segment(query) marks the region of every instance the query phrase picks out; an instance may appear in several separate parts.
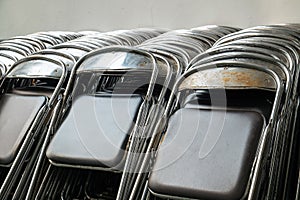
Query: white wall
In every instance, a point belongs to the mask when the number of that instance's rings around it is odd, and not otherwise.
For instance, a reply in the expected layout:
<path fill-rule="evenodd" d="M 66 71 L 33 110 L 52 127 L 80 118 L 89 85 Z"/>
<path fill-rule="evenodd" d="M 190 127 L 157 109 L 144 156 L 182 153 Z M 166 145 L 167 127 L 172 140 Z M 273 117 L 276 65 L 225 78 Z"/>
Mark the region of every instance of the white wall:
<path fill-rule="evenodd" d="M 194 27 L 209 24 L 219 24 L 246 27 L 262 24 L 290 22 L 300 22 L 300 0 L 197 0 L 0 0 L 0 38 L 2 38 L 45 30 L 70 30 L 74 31 L 83 30 L 95 30 L 104 31 L 118 29 L 127 29 L 137 27 L 148 27 L 185 28 Z"/>

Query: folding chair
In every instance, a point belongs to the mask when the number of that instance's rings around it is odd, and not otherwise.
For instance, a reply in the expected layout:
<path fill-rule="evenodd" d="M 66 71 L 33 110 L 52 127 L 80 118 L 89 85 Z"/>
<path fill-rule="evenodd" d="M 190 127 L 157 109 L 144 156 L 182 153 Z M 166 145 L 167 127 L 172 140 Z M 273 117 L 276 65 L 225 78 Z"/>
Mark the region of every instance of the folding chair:
<path fill-rule="evenodd" d="M 267 138 L 271 137 L 274 130 L 273 119 L 277 120 L 277 112 L 281 103 L 281 96 L 284 89 L 280 78 L 275 72 L 260 65 L 237 61 L 225 61 L 212 64 L 210 63 L 195 67 L 188 71 L 177 81 L 173 95 L 179 93 L 182 107 L 176 109 L 171 115 L 163 141 L 159 148 L 149 182 L 150 191 L 156 196 L 174 199 L 182 198 L 211 199 L 235 199 L 254 195 L 257 184 L 258 174 L 266 154 L 266 146 L 269 142 Z M 226 108 L 226 90 L 237 91 L 247 89 L 276 90 L 273 107 L 270 112 L 263 111 L 259 108 L 251 108 L 240 105 L 236 107 L 229 102 L 232 107 Z M 214 102 L 212 98 L 207 106 L 201 107 L 198 90 L 202 89 L 211 91 L 221 89 L 225 102 Z M 243 74 L 247 79 L 239 79 L 232 75 Z M 166 117 L 170 114 L 171 104 L 166 109 Z M 193 90 L 192 98 L 187 97 L 191 94 L 185 90 Z M 238 133 L 243 130 L 243 134 Z"/>
<path fill-rule="evenodd" d="M 52 49 L 43 51 L 36 54 L 41 54 L 46 55 L 54 59 L 61 60 L 67 67 L 68 75 L 69 79 L 64 85 L 65 92 L 59 105 L 57 103 L 54 113 L 51 117 L 51 121 L 44 141 L 43 146 L 40 151 L 40 154 L 32 177 L 28 191 L 26 195 L 26 199 L 30 199 L 36 195 L 39 184 L 43 180 L 40 180 L 39 175 L 45 173 L 49 165 L 47 161 L 45 161 L 45 152 L 50 139 L 52 138 L 52 134 L 57 130 L 60 125 L 62 121 L 68 113 L 70 93 L 73 87 L 75 71 L 73 69 L 75 63 L 78 59 L 86 54 L 93 49 L 97 49 L 106 46 L 112 45 L 112 43 L 107 42 L 107 36 L 110 36 L 111 41 L 115 41 L 114 37 L 115 39 L 118 35 L 119 38 L 123 37 L 124 32 L 132 33 L 130 31 L 125 31 L 121 33 L 111 32 L 102 34 L 98 34 L 88 35 L 61 45 L 55 45 Z M 139 35 L 139 30 L 134 33 Z M 148 34 L 143 32 L 143 36 Z M 126 44 L 125 40 L 122 45 Z"/>
<path fill-rule="evenodd" d="M 66 70 L 64 65 L 59 61 L 54 60 L 45 56 L 30 56 L 19 61 L 15 64 L 3 79 L 1 84 L 2 94 L 0 100 L 2 109 L 1 116 L 1 141 L 4 142 L 1 146 L 1 165 L 5 168 L 9 169 L 5 179 L 1 181 L 0 195 L 2 199 L 7 199 L 11 193 L 13 188 L 23 187 L 32 170 L 31 168 L 34 164 L 38 151 L 35 147 L 41 145 L 44 134 L 43 126 L 47 126 L 49 116 L 53 110 L 53 106 L 59 101 L 59 97 L 62 93 L 61 88 L 66 76 Z M 12 121 L 15 117 L 18 121 Z M 10 198 L 16 198 L 11 195 Z"/>
<path fill-rule="evenodd" d="M 143 112 L 147 112 L 152 100 L 150 99 L 154 85 L 152 83 L 156 76 L 157 70 L 155 63 L 154 57 L 147 53 L 130 48 L 107 48 L 96 51 L 82 58 L 78 63 L 76 83 L 72 92 L 73 96 L 72 98 L 73 104 L 69 113 L 48 147 L 47 154 L 48 157 L 54 165 L 95 169 L 117 172 L 121 170 L 124 163 L 126 145 L 133 126 L 132 122 L 135 118 L 141 106 L 143 106 Z M 74 137 L 67 134 L 76 134 L 76 130 L 70 131 L 64 130 L 72 127 L 67 124 L 74 123 L 74 112 L 78 109 L 83 108 L 81 104 L 85 104 L 85 113 L 88 113 L 88 107 L 90 107 L 93 115 L 93 107 L 89 106 L 92 101 L 99 110 L 104 110 L 110 115 L 103 118 L 102 112 L 96 112 L 95 119 L 99 119 L 102 127 L 100 136 L 95 130 L 100 129 L 97 126 L 97 121 L 93 121 L 88 125 L 91 129 L 88 133 L 97 135 L 85 138 L 91 141 L 84 145 L 78 140 L 79 144 L 89 147 L 91 151 L 87 152 L 69 140 Z M 145 88 L 137 88 L 137 94 L 133 94 L 126 92 L 132 85 L 132 77 L 136 77 L 136 83 L 143 82 L 147 79 L 146 84 L 150 80 L 150 85 Z M 67 138 L 69 147 L 73 146 L 75 151 L 66 152 L 65 149 L 59 149 L 61 137 Z M 96 148 L 90 142 L 94 141 L 101 142 L 103 146 L 103 150 Z M 117 112 L 121 118 L 117 121 L 121 127 L 118 128 L 118 123 L 114 122 L 114 112 Z M 119 86 L 115 82 L 120 79 L 115 77 L 121 76 L 123 80 Z M 115 85 L 115 92 L 111 93 L 110 84 Z M 82 85 L 84 82 L 89 89 L 83 91 Z M 128 104 L 131 105 L 129 116 L 127 112 Z M 117 107 L 111 108 L 111 102 Z M 115 64 L 110 60 L 115 57 Z M 77 128 L 81 125 L 76 120 Z M 138 94 L 143 91 L 146 92 L 144 95 Z M 111 75 L 111 82 L 107 78 Z M 149 74 L 145 77 L 141 75 Z M 126 82 L 131 84 L 127 86 Z M 83 116 L 83 112 L 79 115 Z M 124 75 L 127 70 L 128 72 Z"/>

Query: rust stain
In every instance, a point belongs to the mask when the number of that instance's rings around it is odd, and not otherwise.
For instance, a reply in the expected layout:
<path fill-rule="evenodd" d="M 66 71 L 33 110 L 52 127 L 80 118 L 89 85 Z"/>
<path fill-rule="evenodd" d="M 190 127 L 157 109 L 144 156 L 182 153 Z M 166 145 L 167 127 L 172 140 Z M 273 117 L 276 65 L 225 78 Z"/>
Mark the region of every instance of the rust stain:
<path fill-rule="evenodd" d="M 227 83 L 232 81 L 241 83 L 246 86 L 257 86 L 262 84 L 260 80 L 255 77 L 253 77 L 253 74 L 251 74 L 243 72 L 235 72 L 225 71 L 227 72 L 223 72 L 223 80 L 226 84 Z"/>
<path fill-rule="evenodd" d="M 269 87 L 274 87 L 271 80 L 267 78 L 266 73 L 259 72 L 252 70 L 239 70 L 239 71 L 227 69 L 222 68 L 215 71 L 210 71 L 198 73 L 192 75 L 186 79 L 183 85 L 181 85 L 181 89 L 183 88 L 198 87 Z"/>
<path fill-rule="evenodd" d="M 225 83 L 230 82 L 231 78 L 227 77 L 223 77 L 223 80 Z"/>

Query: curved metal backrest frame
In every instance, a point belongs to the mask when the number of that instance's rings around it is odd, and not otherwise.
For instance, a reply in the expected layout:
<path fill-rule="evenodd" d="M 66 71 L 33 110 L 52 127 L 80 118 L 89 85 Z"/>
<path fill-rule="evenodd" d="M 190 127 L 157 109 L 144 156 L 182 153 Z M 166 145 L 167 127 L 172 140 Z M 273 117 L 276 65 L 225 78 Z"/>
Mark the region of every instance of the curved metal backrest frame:
<path fill-rule="evenodd" d="M 31 43 L 31 44 L 36 46 L 37 48 L 41 50 L 46 48 L 45 44 L 39 40 L 36 39 L 29 36 L 19 36 L 11 38 L 12 40 L 17 39 L 25 40 L 29 43 Z"/>
<path fill-rule="evenodd" d="M 2 46 L 4 45 L 0 46 L 0 51 L 3 50 L 11 51 L 22 55 L 24 56 L 28 56 L 28 52 L 22 50 L 18 48 L 10 46 Z"/>
<path fill-rule="evenodd" d="M 111 47 L 106 47 L 96 50 L 92 51 L 79 59 L 73 68 L 71 74 L 69 81 L 67 85 L 64 97 L 70 96 L 68 95 L 72 93 L 71 92 L 72 86 L 76 76 L 77 70 L 81 65 L 84 61 L 94 56 L 96 56 L 100 54 L 109 52 L 114 51 L 123 51 L 128 52 L 132 51 L 146 56 L 150 58 L 152 60 L 153 66 L 153 71 L 151 77 L 150 82 L 145 99 L 148 101 L 150 101 L 154 87 L 154 86 L 158 71 L 156 64 L 156 60 L 152 55 L 147 52 L 133 47 L 115 46 L 109 46 Z"/>
<path fill-rule="evenodd" d="M 158 44 L 160 45 L 154 44 L 142 44 L 137 47 L 139 47 L 143 49 L 151 50 L 153 49 L 165 51 L 172 53 L 179 56 L 185 64 L 186 65 L 187 65 L 190 59 L 190 55 L 184 50 L 183 49 L 176 46 L 175 46 L 168 44 Z"/>
<path fill-rule="evenodd" d="M 106 41 L 110 43 L 111 44 L 117 45 L 121 45 L 125 43 L 124 42 L 118 38 L 113 36 L 114 35 L 110 35 L 109 31 L 108 33 L 103 33 L 105 34 L 101 35 L 101 39 L 104 41 Z"/>
<path fill-rule="evenodd" d="M 281 48 L 285 48 L 285 49 L 290 51 L 293 55 L 295 58 L 295 66 L 296 66 L 293 73 L 294 75 L 294 83 L 295 85 L 293 89 L 293 94 L 296 94 L 297 90 L 298 87 L 295 86 L 299 84 L 298 83 L 300 68 L 298 67 L 300 63 L 299 62 L 300 59 L 299 56 L 298 52 L 300 51 L 300 47 L 294 42 L 283 38 L 278 38 L 264 37 L 260 37 L 252 36 L 254 37 L 245 38 L 234 41 L 233 41 L 226 43 L 220 45 L 223 45 L 230 44 L 235 42 L 249 40 L 250 42 L 255 41 L 259 42 L 272 44 L 281 46 Z M 219 45 L 215 46 L 218 47 Z"/>
<path fill-rule="evenodd" d="M 267 51 L 271 51 L 276 52 L 282 55 L 281 57 L 285 57 L 288 62 L 289 63 L 287 63 L 291 72 L 295 73 L 295 66 L 296 68 L 295 58 L 294 54 L 292 54 L 291 50 L 282 45 L 277 44 L 273 43 L 266 42 L 253 40 L 252 41 L 244 40 L 239 40 L 231 42 L 230 42 L 226 44 L 217 46 L 211 49 L 218 49 L 223 47 L 238 48 L 251 48 L 253 51 L 256 47 L 257 48 L 261 50 L 266 49 Z"/>
<path fill-rule="evenodd" d="M 287 26 L 273 25 L 268 25 L 266 26 L 258 26 L 246 29 L 248 33 L 249 32 L 254 31 L 254 32 L 259 31 L 266 32 L 277 33 L 284 34 L 300 39 L 299 35 L 300 33 L 300 31 Z"/>
<path fill-rule="evenodd" d="M 252 40 L 248 41 L 248 39 L 244 39 L 246 40 L 240 40 L 234 41 L 221 45 L 217 46 L 211 50 L 215 49 L 219 49 L 221 47 L 225 47 L 235 45 L 241 45 L 244 47 L 246 46 L 248 49 L 248 46 L 254 47 L 265 48 L 270 48 L 274 51 L 281 52 L 283 56 L 287 57 L 288 63 L 288 67 L 291 72 L 292 79 L 293 85 L 292 94 L 293 98 L 295 97 L 297 89 L 298 84 L 298 80 L 300 68 L 298 67 L 299 65 L 299 54 L 297 53 L 297 49 L 294 48 L 294 46 L 281 44 L 275 43 L 271 38 L 270 41 L 264 41 L 266 40 L 260 41 Z M 201 56 L 197 57 L 200 58 Z"/>
<path fill-rule="evenodd" d="M 98 33 L 100 34 L 89 35 L 78 39 L 86 38 L 90 38 L 98 40 L 102 42 L 104 42 L 109 45 L 120 45 L 120 40 L 115 40 L 117 39 L 113 37 L 103 33 Z"/>
<path fill-rule="evenodd" d="M 236 42 L 240 41 L 249 40 L 251 44 L 252 43 L 256 41 L 257 43 L 261 42 L 262 43 L 273 45 L 277 45 L 281 47 L 280 49 L 284 48 L 286 51 L 290 51 L 290 52 L 295 58 L 294 63 L 295 61 L 295 67 L 294 72 L 295 76 L 294 80 L 297 81 L 298 81 L 298 79 L 300 68 L 296 66 L 299 66 L 300 58 L 299 54 L 297 53 L 300 51 L 300 47 L 298 46 L 293 42 L 278 38 L 265 38 L 261 37 L 257 38 L 256 37 L 252 37 L 250 38 L 246 38 L 241 40 L 237 40 Z M 235 41 L 231 42 L 227 43 L 229 44 L 234 43 Z M 224 45 L 226 45 L 225 43 Z"/>
<path fill-rule="evenodd" d="M 5 64 L 1 62 L 0 63 L 0 78 L 1 80 L 3 75 L 4 76 L 7 70 L 7 68 Z"/>
<path fill-rule="evenodd" d="M 158 98 L 158 104 L 162 104 L 164 98 L 166 93 L 167 89 L 168 88 L 172 78 L 172 74 L 173 70 L 170 64 L 166 58 L 164 56 L 154 53 L 153 55 L 156 59 L 157 60 L 161 60 L 166 63 L 165 64 L 167 68 L 167 74 L 165 78 L 165 80 L 163 84 L 163 87 Z"/>
<path fill-rule="evenodd" d="M 76 58 L 72 55 L 68 53 L 64 52 L 61 52 L 54 49 L 47 49 L 40 51 L 33 54 L 34 55 L 49 55 L 47 54 L 53 55 L 51 54 L 63 57 L 72 61 L 75 63 L 76 63 Z"/>
<path fill-rule="evenodd" d="M 171 33 L 168 33 L 161 35 L 152 39 L 143 42 L 143 44 L 160 44 L 164 43 L 166 44 L 186 46 L 186 48 L 192 49 L 197 52 L 203 52 L 206 48 L 200 41 L 191 37 L 187 37 L 182 35 L 176 35 Z"/>
<path fill-rule="evenodd" d="M 280 33 L 275 33 L 256 31 L 250 32 L 246 32 L 247 29 L 245 29 L 245 30 L 233 33 L 225 36 L 218 40 L 212 47 L 232 41 L 241 39 L 245 38 L 256 37 L 268 37 L 273 38 L 284 39 L 288 41 L 293 41 L 296 45 L 300 46 L 300 44 L 297 38 Z"/>
<path fill-rule="evenodd" d="M 45 43 L 45 42 L 48 43 L 53 46 L 54 45 L 56 45 L 60 43 L 52 37 L 51 37 L 47 35 L 36 34 L 32 34 L 32 35 L 29 36 L 31 37 L 41 41 Z"/>
<path fill-rule="evenodd" d="M 41 60 L 49 62 L 55 64 L 62 69 L 62 74 L 57 84 L 49 101 L 49 107 L 52 107 L 54 104 L 65 81 L 67 74 L 66 66 L 60 61 L 49 58 L 45 56 L 35 55 L 31 55 L 33 56 L 26 57 L 18 61 L 12 66 L 4 77 L 0 86 L 1 88 L 5 80 L 12 78 L 16 78 L 14 77 L 10 77 L 9 74 L 13 71 L 15 67 L 22 63 L 30 61 L 39 60 Z M 38 78 L 36 77 L 24 76 L 21 78 Z M 46 75 L 45 78 L 47 78 Z M 50 76 L 49 78 L 51 78 Z"/>
<path fill-rule="evenodd" d="M 185 78 L 194 73 L 205 70 L 223 66 L 227 67 L 232 65 L 233 66 L 237 66 L 245 68 L 253 69 L 265 72 L 271 75 L 276 80 L 277 86 L 277 92 L 276 96 L 279 96 L 279 94 L 282 94 L 284 90 L 283 91 L 284 86 L 281 79 L 275 72 L 270 69 L 261 66 L 256 64 L 252 64 L 241 62 L 235 61 L 237 62 L 231 61 L 228 62 L 224 61 L 220 61 L 222 62 L 207 63 L 191 69 L 190 70 L 185 72 L 176 82 L 173 88 L 169 103 L 168 104 L 165 112 L 165 116 L 168 116 L 168 114 L 171 110 L 172 104 L 172 102 L 175 97 L 175 94 L 180 91 L 178 91 L 180 84 L 183 82 Z M 279 84 L 280 86 L 280 92 L 278 92 Z M 272 116 L 276 114 L 274 110 Z M 277 107 L 276 112 L 278 109 Z"/>
<path fill-rule="evenodd" d="M 282 113 L 285 113 L 288 109 L 290 105 L 290 95 L 292 91 L 293 87 L 293 82 L 291 73 L 289 71 L 286 66 L 280 62 L 277 62 L 271 58 L 270 57 L 252 53 L 236 52 L 230 52 L 230 53 L 215 55 L 221 57 L 218 59 L 205 60 L 201 60 L 195 65 L 201 65 L 211 63 L 219 63 L 224 61 L 227 60 L 227 61 L 231 59 L 243 58 L 245 55 L 245 59 L 249 58 L 249 61 L 257 59 L 257 60 L 260 59 L 261 61 L 269 63 L 269 66 L 267 63 L 267 65 L 262 63 L 262 67 L 263 66 L 271 70 L 272 70 L 278 74 L 282 81 L 285 81 L 285 91 L 286 95 L 284 100 L 285 102 L 282 108 Z M 279 73 L 278 69 L 282 72 L 284 73 L 282 74 Z M 208 59 L 210 58 L 212 57 L 208 57 Z M 285 77 L 281 76 L 284 75 Z"/>
<path fill-rule="evenodd" d="M 15 56 L 9 55 L 5 53 L 1 52 L 1 47 L 0 49 L 0 56 L 7 58 L 15 62 L 18 60 Z M 5 63 L 4 62 L 4 64 L 5 64 Z"/>
<path fill-rule="evenodd" d="M 288 49 L 288 51 L 290 51 L 292 53 L 296 60 L 299 60 L 299 55 L 297 52 L 299 49 L 300 51 L 300 47 L 295 44 L 294 42 L 285 40 L 285 39 L 276 38 L 264 37 L 248 37 L 250 38 L 246 38 L 233 41 L 215 46 L 212 48 L 211 49 L 217 48 L 223 46 L 234 44 L 239 45 L 259 46 L 267 48 L 271 48 L 275 50 L 276 47 L 274 46 L 281 47 L 277 50 L 279 51 L 283 51 L 284 48 L 286 53 Z"/>
<path fill-rule="evenodd" d="M 21 41 L 13 40 L 7 40 L 9 41 L 4 41 L 0 43 L 0 45 L 2 45 L 15 46 L 15 47 L 23 49 L 24 51 L 28 51 L 30 53 L 37 51 L 36 50 L 32 45 L 27 43 L 20 40 Z"/>
<path fill-rule="evenodd" d="M 99 48 L 98 44 L 96 45 L 87 41 L 74 40 L 69 42 L 66 44 L 78 45 L 86 47 L 93 49 Z"/>
<path fill-rule="evenodd" d="M 219 45 L 207 50 L 206 52 L 195 57 L 193 58 L 189 64 L 189 67 L 194 64 L 203 57 L 203 54 L 208 54 L 211 52 L 224 48 L 232 48 L 232 50 L 238 49 L 242 50 L 242 48 L 253 51 L 255 48 L 270 50 L 274 51 L 275 52 L 282 53 L 282 56 L 286 57 L 289 62 L 289 68 L 294 74 L 295 67 L 295 63 L 294 59 L 290 58 L 292 57 L 291 52 L 287 52 L 286 48 L 284 49 L 280 48 L 280 45 L 279 45 L 272 43 L 260 42 L 255 40 L 249 41 L 247 40 L 249 39 L 241 39 L 243 40 L 238 40 Z"/>
<path fill-rule="evenodd" d="M 208 32 L 212 35 L 214 35 L 219 38 L 220 38 L 226 35 L 225 33 L 220 31 L 220 30 L 213 28 L 197 27 L 199 28 L 194 28 L 190 30 L 195 31 Z"/>
<path fill-rule="evenodd" d="M 71 41 L 70 43 L 79 44 L 83 44 L 84 46 L 84 44 L 94 49 L 97 48 L 102 48 L 103 46 L 103 44 L 102 44 L 96 40 L 95 39 L 87 38 L 79 38 L 79 39 Z"/>
<path fill-rule="evenodd" d="M 209 59 L 209 57 L 214 56 L 218 56 L 218 54 L 220 54 L 231 53 L 236 52 L 255 53 L 271 57 L 277 60 L 287 66 L 291 73 L 294 73 L 294 70 L 293 70 L 295 66 L 292 57 L 291 59 L 291 55 L 286 52 L 280 51 L 281 50 L 277 48 L 275 49 L 267 49 L 259 47 L 247 46 L 243 45 L 227 44 L 223 46 L 219 46 L 213 49 L 211 49 L 199 55 L 189 63 L 188 69 L 195 65 L 199 62 L 201 63 L 202 59 Z"/>
<path fill-rule="evenodd" d="M 77 60 L 76 61 L 76 57 L 71 54 L 67 52 L 64 52 L 52 49 L 46 49 L 31 55 L 42 55 L 47 56 L 54 59 L 59 59 L 66 67 L 66 68 L 68 75 L 71 71 Z"/>
<path fill-rule="evenodd" d="M 85 46 L 84 46 L 80 44 L 76 44 L 69 42 L 71 43 L 64 43 L 57 45 L 54 46 L 50 49 L 62 49 L 71 48 L 80 50 L 88 52 L 93 50 L 92 48 Z"/>
<path fill-rule="evenodd" d="M 101 36 L 98 36 L 98 37 L 94 35 L 89 35 L 91 36 L 85 36 L 84 38 L 90 39 L 94 41 L 100 45 L 107 46 L 113 45 L 111 43 L 101 38 Z M 80 37 L 79 39 L 81 39 Z"/>
<path fill-rule="evenodd" d="M 283 56 L 282 55 L 272 51 L 266 49 L 262 49 L 243 46 L 227 46 L 226 44 L 226 46 L 214 49 L 211 50 L 199 55 L 199 60 L 191 65 L 191 68 L 202 63 L 207 62 L 213 61 L 217 59 L 225 59 L 234 58 L 235 55 L 237 59 L 238 58 L 254 59 L 266 61 L 272 63 L 276 63 L 283 69 L 292 75 L 293 75 L 293 71 L 291 71 L 289 67 L 289 63 L 285 62 L 282 61 L 279 56 Z"/>
<path fill-rule="evenodd" d="M 121 33 L 111 33 L 111 36 L 118 38 L 119 40 L 123 40 L 126 44 L 127 45 L 132 46 L 140 43 L 140 41 L 139 41 L 135 38 L 130 35 L 125 33 L 125 32 Z"/>
<path fill-rule="evenodd" d="M 206 49 L 207 48 L 211 47 L 214 43 L 215 42 L 213 42 L 206 37 L 201 35 L 205 35 L 203 34 L 198 33 L 200 34 L 198 34 L 189 30 L 188 30 L 186 31 L 179 32 L 179 36 L 181 36 L 191 38 L 197 40 L 204 45 L 207 45 Z"/>
<path fill-rule="evenodd" d="M 177 57 L 170 53 L 166 51 L 154 49 L 148 49 L 148 51 L 150 51 L 152 53 L 158 54 L 162 56 L 166 57 L 173 60 L 176 64 L 178 66 L 177 69 L 174 69 L 173 67 L 173 72 L 177 73 L 176 74 L 176 80 L 183 71 L 183 67 L 182 67 L 180 62 Z"/>
<path fill-rule="evenodd" d="M 274 65 L 272 71 L 276 65 L 279 68 L 276 68 L 282 72 L 281 76 L 280 76 L 282 80 L 286 80 L 286 85 L 285 89 L 287 93 L 290 91 L 291 87 L 291 83 L 292 79 L 291 74 L 289 70 L 284 64 L 279 61 L 277 61 L 271 57 L 269 56 L 262 55 L 257 53 L 251 53 L 240 51 L 236 51 L 238 52 L 227 52 L 223 54 L 216 54 L 214 58 L 214 56 L 206 57 L 208 59 L 203 59 L 194 64 L 194 66 L 206 64 L 211 62 L 220 61 L 228 59 L 235 59 L 240 58 L 245 59 L 249 59 L 249 61 L 254 60 L 252 61 L 258 60 L 259 62 L 259 60 L 270 63 L 270 64 Z M 283 78 L 282 75 L 286 75 Z M 193 69 L 193 67 L 190 68 Z M 276 72 L 279 73 L 279 71 Z M 269 66 L 264 66 L 267 67 Z"/>
<path fill-rule="evenodd" d="M 218 40 L 220 39 L 220 37 L 212 33 L 207 30 L 205 31 L 201 30 L 191 29 L 191 32 L 198 35 L 202 35 L 201 36 L 206 38 L 210 40 L 214 43 Z"/>
<path fill-rule="evenodd" d="M 57 35 L 52 34 L 48 32 L 42 32 L 38 34 L 42 35 L 52 38 L 56 41 L 57 44 L 60 44 L 64 42 L 68 42 L 67 41 L 66 39 L 61 37 Z"/>
<path fill-rule="evenodd" d="M 203 28 L 207 30 L 207 29 L 210 30 L 223 31 L 225 30 L 231 32 L 236 32 L 241 30 L 243 29 L 235 27 L 220 25 L 206 25 L 206 26 L 195 28 L 196 29 L 201 30 Z"/>
<path fill-rule="evenodd" d="M 12 44 L 4 43 L 6 44 L 2 43 L 4 44 L 0 44 L 0 48 L 2 47 L 6 48 L 10 48 L 10 47 L 19 49 L 21 51 L 25 53 L 27 54 L 25 55 L 29 55 L 33 53 L 33 52 L 37 52 L 35 50 L 31 50 L 28 48 L 27 47 L 16 44 Z M 19 54 L 21 55 L 19 56 L 25 56 L 22 54 L 18 53 Z M 16 53 L 18 52 L 12 51 L 15 53 Z"/>

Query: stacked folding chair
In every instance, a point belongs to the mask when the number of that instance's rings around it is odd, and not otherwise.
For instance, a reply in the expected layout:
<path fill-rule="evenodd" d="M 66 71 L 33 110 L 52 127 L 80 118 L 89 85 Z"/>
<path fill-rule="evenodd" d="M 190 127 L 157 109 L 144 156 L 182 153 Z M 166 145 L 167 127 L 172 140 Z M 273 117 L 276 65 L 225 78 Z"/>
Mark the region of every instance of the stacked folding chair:
<path fill-rule="evenodd" d="M 147 49 L 152 49 L 164 51 L 170 53 L 178 58 L 183 65 L 187 66 L 192 58 L 211 47 L 217 40 L 226 35 L 240 30 L 241 29 L 231 27 L 221 26 L 205 26 L 187 30 L 178 30 L 170 31 L 158 37 L 148 40 L 139 46 L 140 48 Z"/>
<path fill-rule="evenodd" d="M 148 191 L 145 199 L 248 199 L 291 199 L 296 198 L 288 192 L 294 172 L 290 170 L 294 156 L 299 150 L 295 148 L 295 126 L 299 101 L 298 95 L 299 57 L 299 29 L 297 25 L 275 25 L 273 26 L 262 26 L 244 30 L 225 36 L 215 43 L 213 48 L 197 56 L 191 61 L 187 71 L 179 78 L 174 87 L 172 97 L 174 101 L 169 103 L 156 134 L 161 135 L 162 139 L 157 152 L 151 174 L 148 180 Z"/>
<path fill-rule="evenodd" d="M 0 199 L 31 199 L 36 187 L 37 177 L 41 176 L 43 165 L 44 167 L 44 152 L 51 133 L 55 129 L 57 121 L 63 114 L 62 104 L 66 101 L 65 94 L 66 96 L 68 82 L 73 82 L 69 79 L 73 67 L 76 61 L 82 56 L 95 49 L 111 45 L 128 45 L 128 37 L 139 36 L 139 40 L 144 41 L 143 37 L 148 37 L 159 34 L 158 32 L 149 30 L 149 35 L 145 29 L 139 29 L 131 31 L 119 31 L 107 33 L 94 33 L 68 43 L 55 45 L 50 49 L 44 50 L 21 59 L 14 64 L 4 77 L 1 86 L 1 141 L 3 141 L 1 145 L 1 179 Z"/>
<path fill-rule="evenodd" d="M 1 173 L 3 173 L 3 178 L 1 181 L 1 188 L 0 193 L 1 199 L 7 199 L 11 192 L 15 190 L 23 189 L 27 182 L 30 175 L 39 151 L 38 147 L 34 150 L 33 146 L 40 147 L 45 130 L 43 129 L 47 124 L 48 119 L 55 105 L 61 96 L 63 84 L 66 78 L 66 67 L 63 62 L 45 56 L 33 55 L 22 59 L 15 63 L 9 72 L 4 77 L 1 87 L 2 91 L 1 98 L 1 140 L 3 144 L 1 144 L 1 160 L 3 167 L 1 167 Z M 9 198 L 18 199 L 14 196 Z"/>
<path fill-rule="evenodd" d="M 0 77 L 2 77 L 10 68 L 14 63 L 20 59 L 25 57 L 36 52 L 67 41 L 83 36 L 83 34 L 71 32 L 64 32 L 54 31 L 52 32 L 40 32 L 24 36 L 19 36 L 7 39 L 2 40 L 0 43 Z"/>
<path fill-rule="evenodd" d="M 45 159 L 45 154 L 46 148 L 53 134 L 61 124 L 60 122 L 63 121 L 69 111 L 69 107 L 74 100 L 70 99 L 74 83 L 77 84 L 75 77 L 76 69 L 74 66 L 75 62 L 81 57 L 93 50 L 100 49 L 106 46 L 132 45 L 140 43 L 145 40 L 160 34 L 160 30 L 146 29 L 135 29 L 128 31 L 116 31 L 105 33 L 94 33 L 66 43 L 57 45 L 50 49 L 37 53 L 45 57 L 50 57 L 54 59 L 63 61 L 66 66 L 67 81 L 64 82 L 62 89 L 62 96 L 57 102 L 54 108 L 51 116 L 51 120 L 48 121 L 49 125 L 45 128 L 46 132 L 42 140 L 44 144 L 41 144 L 38 158 L 36 162 L 32 177 L 28 182 L 29 182 L 26 186 L 27 188 L 23 187 L 22 189 L 24 193 L 17 194 L 23 198 L 30 199 L 34 199 L 36 195 L 42 195 L 41 199 L 48 198 L 58 198 L 61 194 L 46 187 L 47 197 L 44 196 L 42 189 L 40 187 L 44 177 L 43 176 L 47 170 L 51 172 L 49 164 Z M 60 181 L 60 184 L 55 182 L 46 182 L 53 184 L 58 187 L 62 184 L 66 183 L 64 179 L 60 176 L 55 177 Z M 65 194 L 61 196 L 70 194 L 64 189 Z M 63 175 L 66 175 L 73 170 L 70 170 Z M 69 178 L 70 178 L 75 174 L 70 174 Z M 84 106 L 83 109 L 87 109 Z"/>
<path fill-rule="evenodd" d="M 39 131 L 45 119 L 44 113 L 48 113 L 54 103 L 57 96 L 58 90 L 53 91 L 56 83 L 60 85 L 65 75 L 63 63 L 54 60 L 50 58 L 41 58 L 41 56 L 33 56 L 28 58 L 29 55 L 57 44 L 77 38 L 84 34 L 69 32 L 56 32 L 40 32 L 25 36 L 20 36 L 1 41 L 1 58 L 3 65 L 1 77 L 1 111 L 0 122 L 1 126 L 0 135 L 1 146 L 0 171 L 0 193 L 1 199 L 6 199 L 13 189 L 17 187 L 15 183 L 20 180 L 19 186 L 22 186 L 29 175 L 33 163 L 28 161 L 31 158 L 27 157 L 25 151 L 33 145 L 37 145 L 37 141 L 27 139 L 33 137 L 34 133 Z M 37 151 L 33 151 L 32 155 L 36 156 Z M 15 59 L 3 59 L 10 57 Z M 40 69 L 39 65 L 44 67 Z M 22 179 L 19 177 L 22 173 Z"/>

